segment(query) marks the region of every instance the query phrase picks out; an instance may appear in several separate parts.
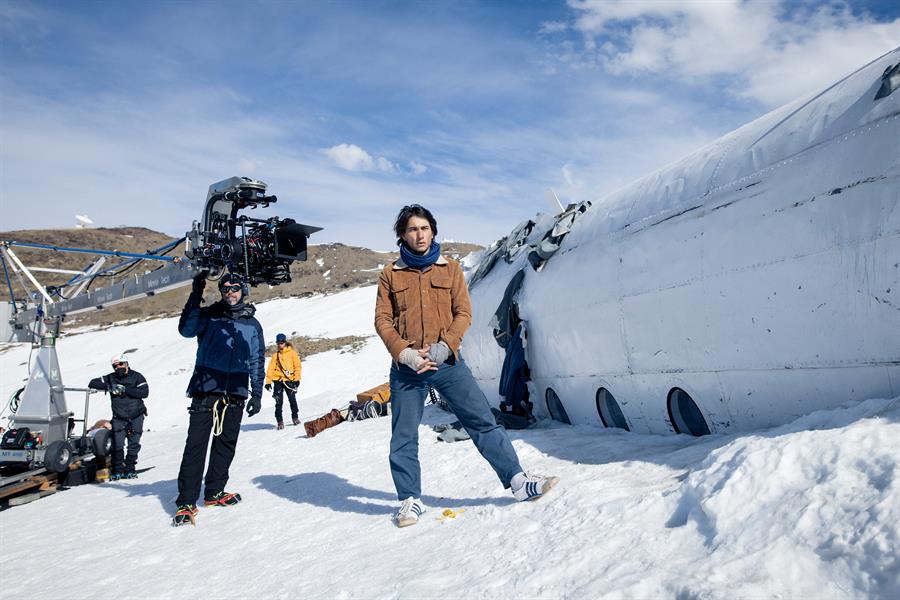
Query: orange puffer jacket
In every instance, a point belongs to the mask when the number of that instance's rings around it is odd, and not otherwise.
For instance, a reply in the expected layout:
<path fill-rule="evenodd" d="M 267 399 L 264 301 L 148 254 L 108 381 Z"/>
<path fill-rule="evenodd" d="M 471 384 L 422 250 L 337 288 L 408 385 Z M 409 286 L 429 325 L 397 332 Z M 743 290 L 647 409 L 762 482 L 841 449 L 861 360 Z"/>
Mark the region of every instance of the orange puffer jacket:
<path fill-rule="evenodd" d="M 463 336 L 471 323 L 471 303 L 462 270 L 458 262 L 441 256 L 436 263 L 423 272 L 409 267 L 400 259 L 384 268 L 379 278 L 375 315 L 375 328 L 394 360 L 397 361 L 401 352 L 408 347 L 418 349 L 443 340 L 456 356 Z"/>

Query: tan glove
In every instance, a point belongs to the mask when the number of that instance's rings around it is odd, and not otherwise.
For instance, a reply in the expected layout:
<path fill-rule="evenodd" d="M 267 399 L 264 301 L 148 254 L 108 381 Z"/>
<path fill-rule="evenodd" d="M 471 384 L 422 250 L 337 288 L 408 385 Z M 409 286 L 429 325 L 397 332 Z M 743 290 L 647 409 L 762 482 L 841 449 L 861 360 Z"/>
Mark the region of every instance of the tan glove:
<path fill-rule="evenodd" d="M 421 369 L 425 362 L 425 358 L 421 357 L 417 351 L 411 348 L 405 348 L 398 357 L 399 363 L 407 366 L 416 372 Z"/>

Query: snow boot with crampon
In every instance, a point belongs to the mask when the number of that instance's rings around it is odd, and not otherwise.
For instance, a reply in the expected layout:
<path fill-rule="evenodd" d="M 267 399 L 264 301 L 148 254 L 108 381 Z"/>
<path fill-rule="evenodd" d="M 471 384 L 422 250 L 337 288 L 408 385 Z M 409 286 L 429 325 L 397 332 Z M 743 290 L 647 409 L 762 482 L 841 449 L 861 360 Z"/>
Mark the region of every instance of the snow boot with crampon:
<path fill-rule="evenodd" d="M 175 527 L 185 525 L 195 525 L 195 521 L 198 510 L 196 505 L 192 504 L 185 505 L 182 505 L 178 507 L 171 524 Z"/>
<path fill-rule="evenodd" d="M 204 500 L 204 506 L 209 507 L 219 506 L 223 507 L 236 505 L 242 501 L 240 494 L 221 491 L 210 498 Z"/>

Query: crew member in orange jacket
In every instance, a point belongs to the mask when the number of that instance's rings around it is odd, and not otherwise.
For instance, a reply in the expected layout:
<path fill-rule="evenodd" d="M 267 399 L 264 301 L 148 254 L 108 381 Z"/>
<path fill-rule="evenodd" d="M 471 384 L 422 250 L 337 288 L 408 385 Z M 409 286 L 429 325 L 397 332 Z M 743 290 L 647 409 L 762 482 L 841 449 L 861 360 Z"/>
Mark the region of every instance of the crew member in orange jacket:
<path fill-rule="evenodd" d="M 296 392 L 298 388 L 302 369 L 299 355 L 282 332 L 276 335 L 277 350 L 270 360 L 265 381 L 265 390 L 273 392 L 275 403 L 275 416 L 278 430 L 284 429 L 282 408 L 283 402 L 283 396 L 286 392 L 290 405 L 293 425 L 299 425 L 298 403 L 296 399 Z"/>

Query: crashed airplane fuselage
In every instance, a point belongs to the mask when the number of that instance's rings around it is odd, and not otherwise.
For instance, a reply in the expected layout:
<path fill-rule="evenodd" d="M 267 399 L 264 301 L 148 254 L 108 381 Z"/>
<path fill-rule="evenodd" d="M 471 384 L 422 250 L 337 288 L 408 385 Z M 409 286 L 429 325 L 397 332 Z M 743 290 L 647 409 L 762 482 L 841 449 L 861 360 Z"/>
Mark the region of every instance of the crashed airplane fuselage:
<path fill-rule="evenodd" d="M 464 340 L 462 353 L 489 399 L 499 400 L 498 388 L 505 352 L 497 340 L 510 337 L 521 320 L 530 397 L 536 412 L 570 423 L 597 423 L 642 432 L 721 433 L 769 427 L 810 412 L 868 398 L 900 396 L 900 90 L 900 47 L 865 66 L 816 95 L 793 102 L 725 136 L 688 157 L 595 202 L 572 206 L 562 216 L 539 215 L 490 248 L 470 281 L 474 323 Z"/>

